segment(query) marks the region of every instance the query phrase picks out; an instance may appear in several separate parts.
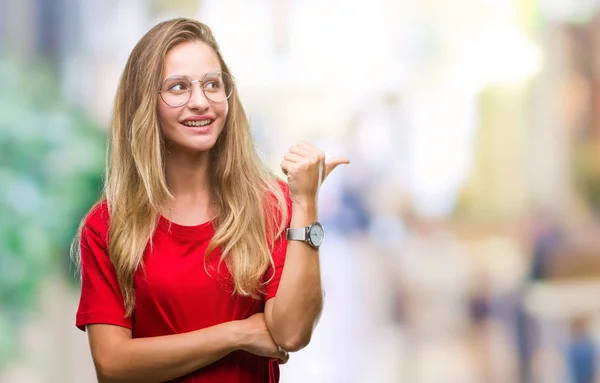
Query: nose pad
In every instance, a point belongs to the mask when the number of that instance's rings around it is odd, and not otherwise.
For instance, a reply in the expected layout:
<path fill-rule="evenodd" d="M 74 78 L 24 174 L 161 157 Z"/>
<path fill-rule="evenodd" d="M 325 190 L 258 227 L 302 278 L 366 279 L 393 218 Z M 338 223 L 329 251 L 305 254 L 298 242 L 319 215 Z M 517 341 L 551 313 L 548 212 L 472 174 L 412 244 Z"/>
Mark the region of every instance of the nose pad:
<path fill-rule="evenodd" d="M 192 109 L 207 109 L 210 104 L 209 100 L 204 93 L 200 82 L 192 83 L 190 98 L 188 102 L 188 107 Z"/>

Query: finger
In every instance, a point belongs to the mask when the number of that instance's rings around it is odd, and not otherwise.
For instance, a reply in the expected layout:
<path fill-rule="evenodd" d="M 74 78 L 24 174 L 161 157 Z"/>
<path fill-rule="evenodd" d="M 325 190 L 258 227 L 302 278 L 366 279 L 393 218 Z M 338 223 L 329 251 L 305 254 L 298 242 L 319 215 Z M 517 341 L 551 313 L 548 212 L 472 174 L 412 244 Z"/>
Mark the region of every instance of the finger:
<path fill-rule="evenodd" d="M 289 360 L 289 352 L 285 357 L 284 359 L 279 359 L 277 360 L 278 364 L 283 365 L 281 364 L 286 364 Z"/>
<path fill-rule="evenodd" d="M 278 359 L 280 364 L 282 364 L 281 362 L 285 363 L 288 361 L 289 357 L 289 353 L 282 348 L 280 347 L 278 347 L 279 352 Z"/>
<path fill-rule="evenodd" d="M 305 141 L 301 141 L 297 143 L 297 145 L 306 149 L 312 151 L 319 150 L 311 144 Z"/>
<path fill-rule="evenodd" d="M 304 157 L 298 154 L 294 153 L 287 153 L 284 157 L 285 160 L 292 163 L 298 163 L 303 161 Z"/>
<path fill-rule="evenodd" d="M 289 354 L 286 355 L 281 357 L 274 358 L 270 358 L 269 361 L 272 362 L 276 362 L 279 364 L 284 364 L 288 362 L 289 360 Z"/>
<path fill-rule="evenodd" d="M 292 153 L 297 154 L 304 157 L 308 157 L 313 155 L 313 152 L 309 149 L 306 148 L 299 145 L 295 145 L 291 147 L 290 146 L 289 152 Z"/>
<path fill-rule="evenodd" d="M 327 159 L 325 163 L 325 171 L 324 178 L 328 176 L 336 167 L 342 164 L 349 164 L 350 162 L 351 161 L 347 158 L 343 157 L 334 157 Z"/>
<path fill-rule="evenodd" d="M 287 175 L 292 170 L 295 165 L 291 162 L 284 159 L 281 163 L 280 166 L 284 174 Z"/>
<path fill-rule="evenodd" d="M 327 175 L 325 162 L 326 161 L 323 160 L 319 161 L 319 169 L 318 182 L 318 187 L 319 189 L 322 183 L 325 179 Z"/>
<path fill-rule="evenodd" d="M 308 147 L 298 144 L 291 147 L 290 150 L 291 153 L 297 154 L 307 158 L 312 158 L 320 160 L 323 160 L 325 157 L 325 153 L 312 147 Z"/>

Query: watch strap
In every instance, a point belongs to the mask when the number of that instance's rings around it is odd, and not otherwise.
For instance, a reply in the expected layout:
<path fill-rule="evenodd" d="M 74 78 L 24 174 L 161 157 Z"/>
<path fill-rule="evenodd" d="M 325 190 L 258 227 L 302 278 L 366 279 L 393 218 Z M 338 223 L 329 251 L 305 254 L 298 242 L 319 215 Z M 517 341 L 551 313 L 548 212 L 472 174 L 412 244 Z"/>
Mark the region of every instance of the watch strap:
<path fill-rule="evenodd" d="M 306 226 L 301 228 L 288 228 L 286 231 L 286 237 L 288 240 L 307 241 L 307 230 Z"/>

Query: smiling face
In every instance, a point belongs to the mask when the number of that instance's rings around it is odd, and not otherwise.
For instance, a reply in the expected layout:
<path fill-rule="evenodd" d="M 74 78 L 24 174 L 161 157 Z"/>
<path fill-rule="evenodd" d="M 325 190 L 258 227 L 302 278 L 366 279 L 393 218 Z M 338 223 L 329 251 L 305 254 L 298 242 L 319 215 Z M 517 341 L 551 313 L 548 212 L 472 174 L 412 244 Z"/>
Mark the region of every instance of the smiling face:
<path fill-rule="evenodd" d="M 209 100 L 202 90 L 203 85 L 212 90 L 213 85 L 202 83 L 207 74 L 222 70 L 218 57 L 212 48 L 200 40 L 182 43 L 172 48 L 166 55 L 163 72 L 161 92 L 163 92 L 163 96 L 158 96 L 158 115 L 162 133 L 169 153 L 177 152 L 196 153 L 209 151 L 214 145 L 223 129 L 228 113 L 228 100 L 216 102 Z M 188 103 L 181 106 L 172 106 L 165 102 L 165 92 L 169 89 L 174 92 L 180 92 L 183 88 L 181 82 L 164 81 L 175 77 L 179 76 L 191 82 L 192 91 Z M 173 105 L 177 104 L 169 102 Z"/>

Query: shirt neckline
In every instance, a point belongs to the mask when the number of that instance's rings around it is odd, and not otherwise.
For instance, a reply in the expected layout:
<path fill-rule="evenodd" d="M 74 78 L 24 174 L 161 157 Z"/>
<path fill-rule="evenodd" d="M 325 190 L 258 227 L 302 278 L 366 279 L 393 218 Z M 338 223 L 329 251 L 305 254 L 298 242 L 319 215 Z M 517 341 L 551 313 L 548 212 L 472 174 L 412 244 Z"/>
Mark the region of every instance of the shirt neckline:
<path fill-rule="evenodd" d="M 211 238 L 214 234 L 215 230 L 214 229 L 215 220 L 210 220 L 200 224 L 191 226 L 182 225 L 171 221 L 162 215 L 159 215 L 158 228 L 170 235 L 183 238 L 204 239 Z"/>

